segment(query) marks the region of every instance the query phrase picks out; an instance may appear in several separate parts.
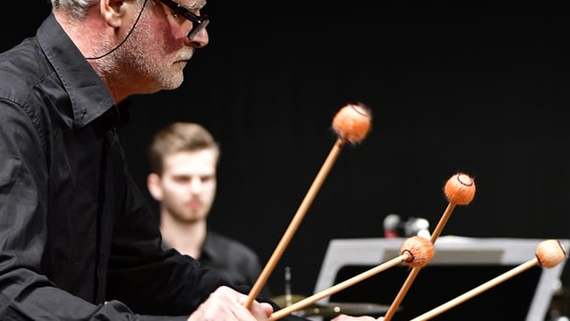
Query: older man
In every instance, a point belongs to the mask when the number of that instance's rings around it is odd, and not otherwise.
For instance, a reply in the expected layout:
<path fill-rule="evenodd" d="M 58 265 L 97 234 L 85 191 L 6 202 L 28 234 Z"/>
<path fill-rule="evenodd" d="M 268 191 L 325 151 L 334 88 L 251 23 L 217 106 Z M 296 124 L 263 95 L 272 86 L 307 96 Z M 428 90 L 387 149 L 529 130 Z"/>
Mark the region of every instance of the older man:
<path fill-rule="evenodd" d="M 247 321 L 266 320 L 273 309 L 269 304 L 256 302 L 249 311 L 244 308 L 245 295 L 223 286 L 226 282 L 220 275 L 201 269 L 191 257 L 162 249 L 160 234 L 154 218 L 127 171 L 122 149 L 117 137 L 116 128 L 121 116 L 116 105 L 130 95 L 151 93 L 180 86 L 183 80 L 183 69 L 196 51 L 208 44 L 207 19 L 200 11 L 205 4 L 203 0 L 86 0 L 52 0 L 53 10 L 34 36 L 0 55 L 0 320 L 18 321 L 41 320 L 192 320 Z"/>

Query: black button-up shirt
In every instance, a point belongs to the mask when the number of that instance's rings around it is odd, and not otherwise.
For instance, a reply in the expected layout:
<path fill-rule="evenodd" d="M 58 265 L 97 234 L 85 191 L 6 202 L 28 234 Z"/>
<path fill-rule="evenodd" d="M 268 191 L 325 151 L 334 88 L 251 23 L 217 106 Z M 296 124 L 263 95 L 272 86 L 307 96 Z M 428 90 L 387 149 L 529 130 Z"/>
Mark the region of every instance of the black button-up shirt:
<path fill-rule="evenodd" d="M 212 231 L 207 231 L 201 255 L 198 260 L 202 266 L 217 270 L 221 273 L 230 284 L 237 286 L 253 286 L 261 271 L 259 260 L 256 254 L 249 248 L 237 241 L 223 236 Z M 263 293 L 266 298 L 269 293 Z"/>
<path fill-rule="evenodd" d="M 224 236 L 215 232 L 208 230 L 202 247 L 200 257 L 197 258 L 202 267 L 213 269 L 220 273 L 231 286 L 241 289 L 251 288 L 254 284 L 261 271 L 261 268 L 258 256 L 248 247 L 236 240 Z M 269 290 L 263 289 L 261 296 L 268 298 L 270 294 Z M 168 250 L 172 246 L 167 242 L 163 242 L 163 247 Z"/>
<path fill-rule="evenodd" d="M 0 320 L 168 320 L 172 318 L 152 318 L 133 314 L 187 315 L 221 282 L 218 275 L 199 268 L 195 261 L 172 250 L 162 251 L 157 219 L 148 209 L 144 199 L 127 172 L 123 153 L 116 132 L 119 112 L 104 84 L 51 14 L 42 25 L 34 38 L 27 39 L 14 48 L 0 55 Z"/>

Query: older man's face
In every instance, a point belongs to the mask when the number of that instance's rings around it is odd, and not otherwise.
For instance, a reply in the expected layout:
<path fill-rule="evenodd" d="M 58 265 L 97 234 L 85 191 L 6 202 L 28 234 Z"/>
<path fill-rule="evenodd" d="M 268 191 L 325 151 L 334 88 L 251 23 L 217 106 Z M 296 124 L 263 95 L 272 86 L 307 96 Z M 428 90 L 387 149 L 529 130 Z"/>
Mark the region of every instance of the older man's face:
<path fill-rule="evenodd" d="M 131 37 L 124 45 L 122 63 L 127 65 L 127 70 L 136 74 L 136 78 L 147 93 L 164 89 L 174 89 L 180 86 L 184 80 L 183 70 L 194 54 L 196 49 L 206 46 L 210 42 L 206 29 L 201 30 L 191 40 L 187 36 L 193 27 L 193 23 L 181 16 L 175 14 L 158 0 L 148 0 L 145 10 Z M 180 5 L 198 15 L 205 4 L 204 0 L 177 0 Z"/>

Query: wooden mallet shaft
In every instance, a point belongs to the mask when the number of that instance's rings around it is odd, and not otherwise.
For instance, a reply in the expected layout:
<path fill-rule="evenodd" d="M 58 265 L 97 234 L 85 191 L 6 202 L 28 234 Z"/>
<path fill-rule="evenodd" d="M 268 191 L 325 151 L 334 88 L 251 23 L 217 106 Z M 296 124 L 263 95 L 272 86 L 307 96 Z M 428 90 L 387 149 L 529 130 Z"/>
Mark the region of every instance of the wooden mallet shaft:
<path fill-rule="evenodd" d="M 462 303 L 523 272 L 537 265 L 546 268 L 552 268 L 559 264 L 567 258 L 567 254 L 566 250 L 560 241 L 556 240 L 546 240 L 539 243 L 536 249 L 534 258 L 499 276 L 444 304 L 412 320 L 413 321 L 428 320 Z"/>
<path fill-rule="evenodd" d="M 411 270 L 409 274 L 393 302 L 384 317 L 384 321 L 388 321 L 392 319 L 395 313 L 408 292 L 419 273 L 422 267 L 416 267 Z M 446 208 L 431 237 L 431 241 L 434 245 L 454 210 L 456 205 L 450 202 Z"/>
<path fill-rule="evenodd" d="M 456 206 L 456 204 L 450 202 L 446 208 L 431 236 L 431 241 L 435 246 L 435 243 L 441 234 Z"/>
<path fill-rule="evenodd" d="M 331 169 L 345 143 L 348 142 L 355 144 L 360 142 L 367 136 L 371 123 L 371 114 L 368 108 L 360 103 L 355 104 L 349 104 L 340 109 L 333 119 L 332 127 L 337 134 L 338 138 L 297 211 L 287 229 L 254 285 L 249 294 L 244 305 L 249 309 L 254 300 L 261 291 L 278 262 L 300 224 L 309 207 L 315 198 L 317 193 Z"/>
<path fill-rule="evenodd" d="M 334 164 L 345 142 L 342 138 L 338 138 L 321 168 L 318 173 L 292 220 L 273 253 L 249 293 L 244 305 L 248 310 L 257 296 L 265 285 L 267 281 L 291 240 L 297 230 L 305 215 Z"/>
<path fill-rule="evenodd" d="M 409 252 L 404 252 L 403 254 L 386 262 L 366 271 L 329 288 L 319 292 L 296 303 L 273 313 L 270 317 L 269 321 L 276 321 L 294 312 L 304 308 L 324 298 L 332 295 L 371 277 L 379 273 L 409 260 L 413 258 Z"/>
<path fill-rule="evenodd" d="M 473 179 L 467 175 L 462 173 L 458 173 L 449 178 L 444 187 L 444 192 L 448 201 L 448 205 L 432 234 L 431 239 L 432 244 L 434 245 L 443 230 L 453 211 L 457 205 L 467 205 L 472 201 L 475 194 L 475 184 Z M 410 272 L 398 294 L 384 317 L 384 321 L 390 321 L 394 315 L 422 268 L 413 268 Z"/>
<path fill-rule="evenodd" d="M 419 316 L 410 321 L 421 321 L 428 320 L 482 293 L 533 267 L 538 265 L 538 259 L 534 258 L 495 278 L 473 289 L 442 305 Z"/>

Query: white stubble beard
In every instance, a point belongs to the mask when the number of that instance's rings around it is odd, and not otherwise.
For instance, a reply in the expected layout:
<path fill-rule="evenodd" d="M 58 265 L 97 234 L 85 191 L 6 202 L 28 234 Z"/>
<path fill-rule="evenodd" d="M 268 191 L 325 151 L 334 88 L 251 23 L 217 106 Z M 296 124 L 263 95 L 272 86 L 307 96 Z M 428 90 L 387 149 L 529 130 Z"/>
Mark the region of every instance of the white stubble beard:
<path fill-rule="evenodd" d="M 165 50 L 166 45 L 162 39 L 155 39 L 151 36 L 150 27 L 146 18 L 147 12 L 145 11 L 132 33 L 122 46 L 110 55 L 103 58 L 96 62 L 98 68 L 109 80 L 111 89 L 131 93 L 152 93 L 161 90 L 171 90 L 180 87 L 184 79 L 182 62 L 176 62 L 182 60 L 188 60 L 192 57 L 194 48 L 184 47 L 178 50 L 174 55 L 172 51 Z M 105 48 L 113 48 L 113 45 L 105 44 Z M 158 34 L 156 38 L 162 37 Z"/>

